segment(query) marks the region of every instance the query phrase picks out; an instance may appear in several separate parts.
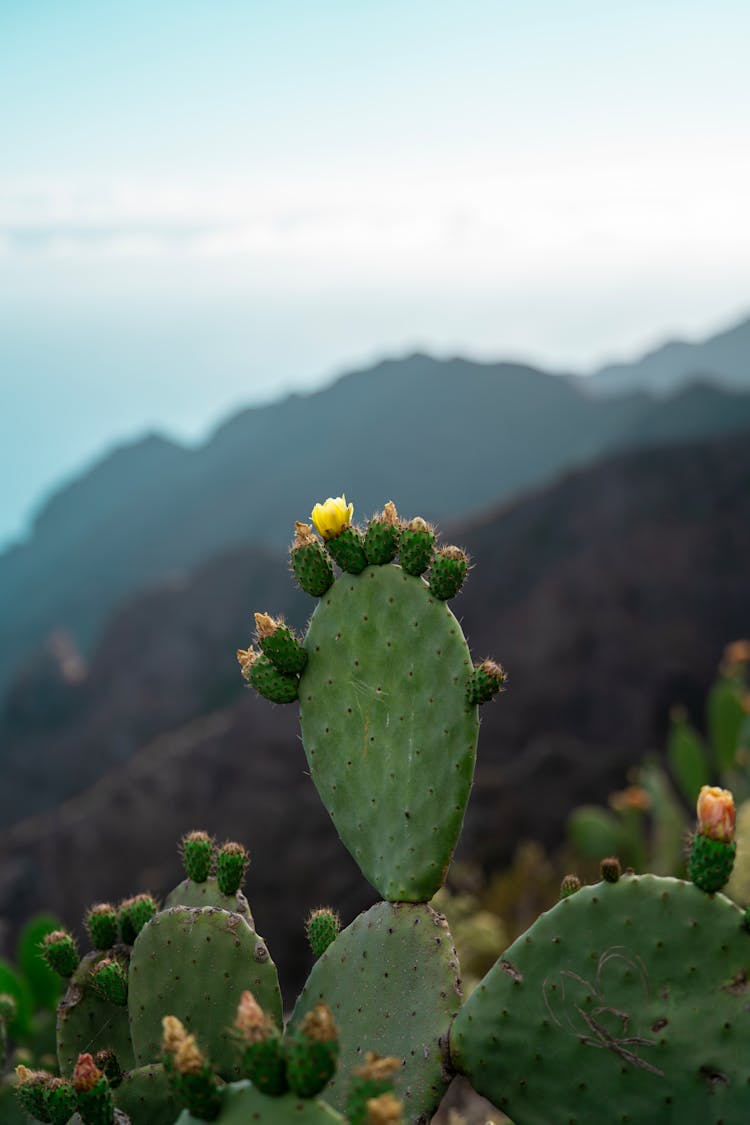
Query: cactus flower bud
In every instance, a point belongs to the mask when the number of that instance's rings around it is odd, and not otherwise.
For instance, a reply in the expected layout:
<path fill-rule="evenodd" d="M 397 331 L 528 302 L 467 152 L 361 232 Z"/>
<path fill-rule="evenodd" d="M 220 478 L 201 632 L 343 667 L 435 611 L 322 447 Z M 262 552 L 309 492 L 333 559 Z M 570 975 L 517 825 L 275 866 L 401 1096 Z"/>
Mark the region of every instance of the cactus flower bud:
<path fill-rule="evenodd" d="M 734 838 L 735 826 L 735 807 L 732 793 L 728 790 L 704 785 L 700 791 L 697 803 L 698 829 L 699 834 L 711 839 L 730 844 Z"/>
<path fill-rule="evenodd" d="M 103 1076 L 103 1073 L 97 1066 L 91 1053 L 82 1053 L 78 1058 L 73 1071 L 72 1080 L 74 1088 L 80 1093 L 90 1091 Z"/>
<path fill-rule="evenodd" d="M 335 538 L 351 524 L 353 513 L 353 504 L 347 504 L 345 496 L 333 498 L 329 497 L 323 504 L 317 502 L 311 514 L 311 518 L 316 528 L 324 540 L 329 540 Z"/>

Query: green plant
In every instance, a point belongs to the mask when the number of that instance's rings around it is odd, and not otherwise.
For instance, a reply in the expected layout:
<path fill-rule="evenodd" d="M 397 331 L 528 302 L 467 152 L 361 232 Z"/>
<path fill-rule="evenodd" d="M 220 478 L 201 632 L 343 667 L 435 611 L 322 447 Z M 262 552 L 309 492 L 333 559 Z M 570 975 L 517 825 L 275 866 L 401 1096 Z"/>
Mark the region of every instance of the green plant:
<path fill-rule="evenodd" d="M 257 645 L 237 653 L 244 677 L 274 704 L 299 700 L 303 743 L 311 775 L 342 839 L 382 899 L 341 930 L 334 911 L 321 907 L 307 922 L 316 961 L 285 1029 L 275 968 L 240 888 L 249 857 L 240 844 L 217 846 L 206 833 L 190 832 L 181 845 L 187 876 L 161 908 L 147 895 L 92 908 L 86 921 L 96 949 L 78 962 L 70 936 L 59 933 L 43 942 L 48 961 L 71 979 L 57 1021 L 61 1080 L 27 1071 L 20 1074 L 19 1096 L 39 1120 L 64 1119 L 73 1092 L 83 1125 L 110 1125 L 127 1113 L 133 1125 L 172 1125 L 182 1104 L 181 1125 L 198 1122 L 334 1125 L 396 1125 L 403 1115 L 421 1123 L 434 1112 L 452 1075 L 462 1073 L 522 1125 L 600 1125 L 614 1104 L 618 1120 L 653 1125 L 676 1114 L 681 1123 L 745 1121 L 750 1077 L 745 1012 L 750 940 L 746 915 L 718 892 L 734 862 L 734 804 L 726 791 L 702 789 L 690 861 L 694 882 L 623 873 L 614 847 L 601 848 L 603 881 L 590 888 L 568 876 L 560 903 L 531 924 L 465 1000 L 455 945 L 444 914 L 429 905 L 434 894 L 461 926 L 461 903 L 442 890 L 472 785 L 480 704 L 505 687 L 505 672 L 490 659 L 473 666 L 460 626 L 446 604 L 467 577 L 468 561 L 461 549 L 436 547 L 435 532 L 419 517 L 404 524 L 390 503 L 361 530 L 352 524 L 352 507 L 341 497 L 314 508 L 312 526 L 297 525 L 291 566 L 302 588 L 319 600 L 303 640 L 267 612 L 256 614 Z M 464 903 L 464 921 L 475 914 L 474 903 Z"/>

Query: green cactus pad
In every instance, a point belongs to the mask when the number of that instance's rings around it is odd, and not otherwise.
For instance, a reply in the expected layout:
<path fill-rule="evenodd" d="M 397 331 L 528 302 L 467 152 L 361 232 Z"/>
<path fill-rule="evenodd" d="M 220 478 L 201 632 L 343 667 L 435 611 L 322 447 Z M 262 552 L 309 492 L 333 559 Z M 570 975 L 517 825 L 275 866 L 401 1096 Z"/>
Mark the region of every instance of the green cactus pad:
<path fill-rule="evenodd" d="M 364 1061 L 367 1050 L 403 1059 L 404 1067 L 393 1077 L 396 1094 L 404 1100 L 405 1118 L 414 1119 L 423 1115 L 431 1116 L 442 1098 L 447 1082 L 441 1047 L 461 1000 L 458 962 L 445 919 L 426 905 L 380 902 L 359 917 L 339 935 L 314 966 L 294 1011 L 289 1027 L 298 1028 L 307 1012 L 322 1000 L 330 1007 L 339 1032 L 340 1057 L 338 1071 L 326 1088 L 325 1099 L 342 1112 L 346 1109 L 347 1075 Z"/>
<path fill-rule="evenodd" d="M 89 978 L 90 969 L 107 956 L 103 952 L 97 951 L 85 955 L 57 1009 L 57 1048 L 60 1071 L 65 1076 L 71 1074 L 79 1054 L 85 1051 L 94 1053 L 101 1049 L 112 1049 L 123 1070 L 131 1068 L 135 1062 L 131 1043 L 127 1009 L 110 1003 L 98 995 Z M 118 946 L 118 956 L 126 957 L 126 952 Z"/>
<path fill-rule="evenodd" d="M 164 1068 L 161 1064 L 151 1064 L 128 1072 L 124 1075 L 121 1083 L 113 1092 L 116 1106 L 128 1116 L 134 1125 L 138 1125 L 142 1122 L 148 1125 L 172 1125 L 180 1112 L 181 1106 L 167 1078 Z"/>
<path fill-rule="evenodd" d="M 243 892 L 238 890 L 234 895 L 223 895 L 219 889 L 216 877 L 209 877 L 202 882 L 197 883 L 188 878 L 184 880 L 168 894 L 164 904 L 165 909 L 180 906 L 198 908 L 211 906 L 239 914 L 253 930 L 254 924 L 248 901 Z"/>
<path fill-rule="evenodd" d="M 750 937 L 742 925 L 742 912 L 722 895 L 709 897 L 688 882 L 646 874 L 583 888 L 542 915 L 527 932 L 516 940 L 471 996 L 455 1020 L 450 1039 L 453 1062 L 481 1093 L 521 1125 L 629 1123 L 651 1125 L 673 1122 L 688 1125 L 741 1125 L 750 1119 L 750 1017 L 747 980 L 750 967 Z"/>
<path fill-rule="evenodd" d="M 292 1094 L 286 1094 L 279 1097 L 270 1097 L 258 1091 L 249 1082 L 241 1081 L 232 1084 L 225 1089 L 222 1108 L 219 1117 L 215 1120 L 221 1125 L 246 1125 L 255 1121 L 260 1125 L 345 1125 L 344 1118 L 323 1101 L 316 1099 L 301 1099 Z M 184 1110 L 175 1125 L 202 1125 L 202 1121 Z"/>
<path fill-rule="evenodd" d="M 468 706 L 464 692 L 473 667 L 461 628 L 446 604 L 432 597 L 424 582 L 395 566 L 370 567 L 358 576 L 342 575 L 317 606 L 304 643 L 310 657 L 300 682 L 300 722 L 311 775 L 341 837 L 367 877 L 383 897 L 394 901 L 428 901 L 441 885 L 459 835 L 473 777 L 478 729 L 477 708 Z"/>
<path fill-rule="evenodd" d="M 168 1013 L 176 1016 L 197 1039 L 221 1076 L 228 1080 L 238 1076 L 240 1057 L 231 1029 L 242 990 L 251 990 L 265 1012 L 281 1026 L 282 1008 L 276 968 L 264 943 L 239 915 L 211 907 L 201 909 L 177 907 L 159 912 L 142 931 L 134 946 L 130 965 L 129 1000 L 132 1039 L 137 1064 L 143 1065 L 161 1058 L 162 1017 Z"/>

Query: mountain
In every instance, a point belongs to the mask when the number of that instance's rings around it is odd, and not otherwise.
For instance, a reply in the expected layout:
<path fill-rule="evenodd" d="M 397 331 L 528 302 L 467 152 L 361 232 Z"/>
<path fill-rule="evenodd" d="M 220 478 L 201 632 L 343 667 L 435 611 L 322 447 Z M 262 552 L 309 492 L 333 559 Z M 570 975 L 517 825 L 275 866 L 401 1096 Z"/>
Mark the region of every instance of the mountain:
<path fill-rule="evenodd" d="M 750 396 L 731 395 L 711 387 L 681 392 L 665 402 L 640 393 L 599 399 L 578 382 L 512 364 L 478 364 L 459 359 L 441 361 L 417 355 L 348 375 L 324 391 L 241 412 L 225 423 L 199 448 L 186 449 L 156 435 L 117 450 L 50 499 L 37 516 L 29 539 L 0 555 L 0 696 L 11 674 L 51 633 L 63 630 L 86 655 L 116 604 L 146 585 L 186 575 L 220 552 L 249 544 L 278 550 L 288 542 L 293 518 L 306 518 L 314 500 L 346 491 L 363 518 L 390 496 L 399 497 L 404 513 L 419 511 L 440 522 L 458 519 L 553 479 L 561 470 L 588 463 L 610 451 L 736 430 L 750 424 Z"/>
<path fill-rule="evenodd" d="M 313 603 L 296 594 L 283 558 L 246 548 L 218 558 L 180 585 L 172 583 L 133 600 L 112 619 L 93 653 L 88 676 L 61 689 L 54 728 L 44 727 L 51 656 L 15 682 L 0 739 L 6 763 L 0 841 L 0 916 L 17 921 L 44 904 L 74 926 L 87 903 L 147 886 L 160 894 L 179 878 L 175 839 L 192 826 L 243 839 L 254 854 L 249 883 L 254 910 L 280 961 L 295 983 L 306 967 L 301 921 L 307 907 L 331 900 L 348 917 L 373 897 L 334 834 L 311 784 L 298 735 L 296 706 L 274 707 L 243 689 L 232 653 L 247 642 L 252 611 L 285 609 L 300 623 Z M 503 661 L 510 675 L 509 692 L 483 710 L 478 770 L 459 855 L 491 866 L 504 863 L 525 838 L 559 842 L 568 810 L 579 801 L 599 800 L 625 783 L 627 767 L 649 750 L 663 747 L 670 707 L 682 702 L 700 723 L 705 693 L 726 642 L 750 633 L 750 445 L 747 436 L 623 455 L 569 474 L 557 484 L 450 529 L 477 562 L 454 605 L 477 659 L 490 654 Z M 35 809 L 36 814 L 12 826 L 12 817 Z"/>
<path fill-rule="evenodd" d="M 680 340 L 668 342 L 635 361 L 608 365 L 586 380 L 593 393 L 608 395 L 644 390 L 657 394 L 666 394 L 697 380 L 709 381 L 730 389 L 750 391 L 750 317 L 726 330 L 698 343 L 691 343 Z"/>

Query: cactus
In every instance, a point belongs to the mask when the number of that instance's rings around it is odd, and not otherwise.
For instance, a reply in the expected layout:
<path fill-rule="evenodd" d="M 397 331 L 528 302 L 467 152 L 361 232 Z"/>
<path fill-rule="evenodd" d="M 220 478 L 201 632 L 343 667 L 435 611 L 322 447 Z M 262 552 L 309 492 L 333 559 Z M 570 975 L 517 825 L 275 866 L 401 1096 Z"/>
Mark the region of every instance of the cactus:
<path fill-rule="evenodd" d="M 453 942 L 444 918 L 426 905 L 380 902 L 345 928 L 316 962 L 295 1007 L 289 1026 L 293 1032 L 321 1000 L 330 1006 L 340 1034 L 340 1072 L 345 1075 L 361 1061 L 367 1050 L 398 1057 L 402 1065 L 395 1079 L 395 1091 L 403 1097 L 412 1118 L 435 1111 L 447 1084 L 441 1045 L 461 1001 L 459 970 Z M 337 1075 L 326 1090 L 326 1098 L 340 1112 L 346 1109 L 346 1094 Z"/>
<path fill-rule="evenodd" d="M 583 888 L 545 914 L 509 948 L 455 1018 L 450 1040 L 452 1060 L 478 1091 L 508 1113 L 517 1125 L 575 1121 L 581 1125 L 599 1125 L 603 1121 L 740 1122 L 746 1120 L 750 1061 L 742 1045 L 747 1020 L 745 991 L 750 939 L 742 924 L 742 912 L 722 895 L 708 896 L 692 885 L 672 878 L 644 875 Z"/>
<path fill-rule="evenodd" d="M 460 831 L 473 777 L 478 726 L 476 702 L 487 700 L 504 685 L 504 672 L 486 661 L 479 684 L 460 626 L 444 602 L 458 591 L 468 568 L 465 554 L 453 546 L 433 555 L 434 533 L 422 520 L 413 520 L 402 530 L 393 503 L 371 522 L 365 537 L 351 524 L 352 506 L 342 497 L 316 505 L 312 516 L 327 548 L 345 571 L 336 581 L 326 584 L 302 645 L 308 660 L 293 682 L 271 652 L 260 657 L 244 649 L 239 655 L 244 674 L 259 691 L 275 702 L 299 697 L 303 741 L 313 779 L 341 837 L 367 877 L 385 899 L 426 903 L 441 886 Z M 309 526 L 301 538 L 299 527 L 291 560 L 296 574 L 300 550 L 312 559 L 319 547 Z M 398 544 L 404 566 L 389 565 Z M 418 576 L 432 562 L 430 585 Z"/>
<path fill-rule="evenodd" d="M 206 1050 L 223 1079 L 239 1078 L 239 1061 L 230 1028 L 243 990 L 252 991 L 265 1011 L 281 1026 L 282 1018 L 281 1000 L 276 969 L 265 944 L 239 915 L 213 907 L 199 908 L 173 907 L 160 912 L 144 928 L 134 946 L 130 964 L 129 987 L 130 1026 L 135 1060 L 139 1066 L 159 1059 L 163 1015 L 172 1012 L 192 1031 L 201 1032 Z"/>
<path fill-rule="evenodd" d="M 131 1041 L 127 1008 L 112 1003 L 96 989 L 92 974 L 101 962 L 109 959 L 106 951 L 95 951 L 84 956 L 73 975 L 68 988 L 58 1007 L 57 1030 L 57 1053 L 61 1073 L 66 1076 L 70 1075 L 79 1056 L 84 1051 L 95 1052 L 106 1049 L 113 1052 L 121 1069 L 126 1070 L 135 1066 Z M 129 954 L 125 947 L 117 947 L 118 960 L 125 966 Z"/>

